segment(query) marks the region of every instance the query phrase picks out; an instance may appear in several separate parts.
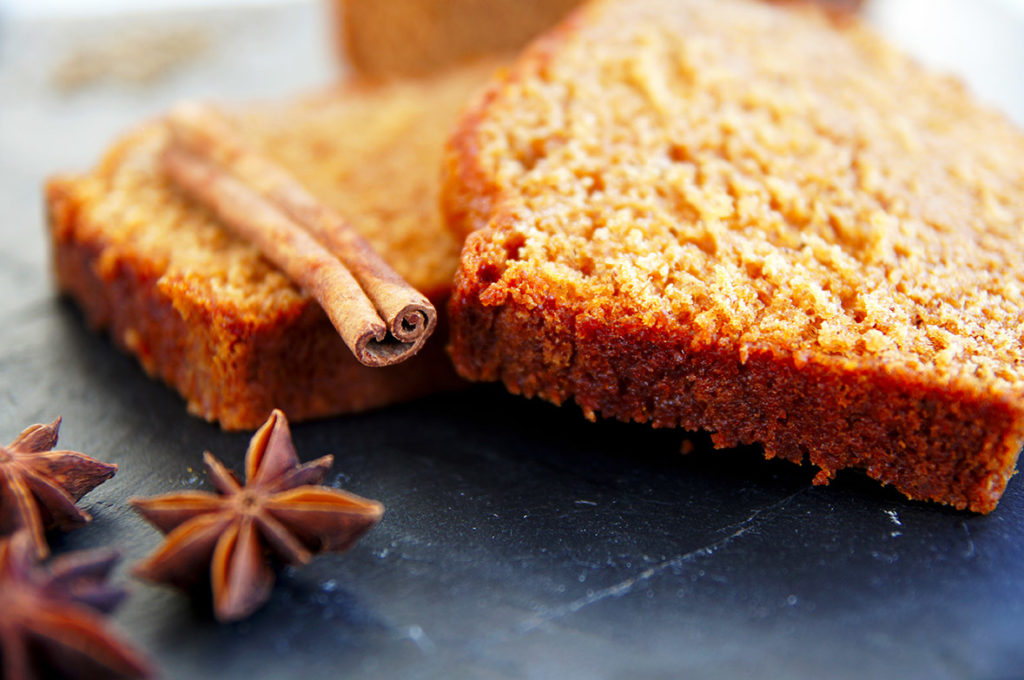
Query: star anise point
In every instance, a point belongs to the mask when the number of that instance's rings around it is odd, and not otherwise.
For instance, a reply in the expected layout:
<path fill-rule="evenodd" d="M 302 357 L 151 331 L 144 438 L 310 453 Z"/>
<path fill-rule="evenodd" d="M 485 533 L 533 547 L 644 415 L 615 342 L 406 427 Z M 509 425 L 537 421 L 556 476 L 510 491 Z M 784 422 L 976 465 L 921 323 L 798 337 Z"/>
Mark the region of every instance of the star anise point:
<path fill-rule="evenodd" d="M 285 415 L 276 409 L 252 438 L 245 459 L 246 481 L 244 485 L 208 451 L 203 459 L 216 492 L 185 491 L 130 501 L 138 513 L 167 535 L 163 544 L 148 558 L 136 566 L 135 573 L 144 579 L 181 585 L 192 583 L 207 569 L 212 590 L 214 615 L 220 621 L 232 621 L 248 616 L 268 600 L 275 578 L 268 556 L 284 564 L 306 564 L 316 552 L 346 550 L 382 518 L 383 504 L 329 487 L 315 486 L 324 478 L 334 459 L 330 454 L 304 464 L 298 461 Z"/>
<path fill-rule="evenodd" d="M 105 623 L 103 615 L 113 610 L 125 595 L 122 589 L 108 585 L 106 581 L 118 557 L 118 552 L 106 549 L 73 553 L 54 559 L 47 567 L 38 564 L 31 536 L 24 529 L 7 538 L 0 539 L 0 638 L 0 677 L 22 680 L 55 676 L 64 677 L 145 678 L 153 675 L 150 664 L 141 654 L 115 636 Z"/>
<path fill-rule="evenodd" d="M 41 559 L 49 553 L 44 532 L 49 528 L 69 530 L 92 520 L 92 515 L 75 505 L 84 495 L 116 474 L 117 465 L 103 462 L 79 452 L 67 450 L 55 450 L 62 420 L 59 416 L 49 424 L 36 424 L 27 428 L 7 446 L 0 446 L 0 535 L 10 535 L 22 529 L 27 530 L 36 555 Z"/>

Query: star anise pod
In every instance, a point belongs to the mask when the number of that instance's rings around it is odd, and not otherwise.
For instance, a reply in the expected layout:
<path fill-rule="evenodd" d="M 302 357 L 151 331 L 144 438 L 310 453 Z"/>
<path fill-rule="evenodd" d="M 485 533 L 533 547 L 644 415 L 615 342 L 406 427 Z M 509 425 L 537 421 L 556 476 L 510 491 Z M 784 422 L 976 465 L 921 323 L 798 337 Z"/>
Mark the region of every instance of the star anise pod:
<path fill-rule="evenodd" d="M 92 520 L 91 516 L 76 506 L 76 502 L 87 493 L 114 475 L 117 470 L 117 465 L 101 462 L 80 452 L 53 449 L 57 442 L 61 417 L 47 425 L 35 424 L 24 430 L 19 437 L 5 447 L 0 447 L 0 535 L 9 535 L 21 529 L 27 529 L 37 558 L 43 559 L 49 552 L 44 533 L 50 527 L 68 530 Z"/>
<path fill-rule="evenodd" d="M 331 455 L 300 465 L 284 413 L 276 409 L 252 438 L 245 458 L 246 484 L 241 486 L 236 477 L 208 452 L 203 455 L 208 474 L 218 494 L 198 491 L 185 491 L 130 501 L 140 514 L 168 536 L 163 544 L 134 570 L 137 575 L 151 581 L 169 583 L 189 590 L 203 581 L 207 571 L 212 588 L 214 616 L 221 621 L 241 620 L 266 603 L 276 577 L 268 555 L 290 565 L 306 564 L 315 552 L 346 550 L 379 521 L 384 509 L 381 503 L 331 488 L 318 486 L 334 461 Z"/>
<path fill-rule="evenodd" d="M 0 676 L 5 680 L 28 680 L 32 678 L 142 678 L 151 676 L 150 665 L 139 653 L 119 639 L 108 629 L 103 615 L 113 610 L 125 596 L 124 591 L 105 583 L 119 556 L 110 550 L 81 551 L 57 558 L 47 567 L 38 564 L 30 533 L 23 530 L 8 538 L 0 540 Z"/>

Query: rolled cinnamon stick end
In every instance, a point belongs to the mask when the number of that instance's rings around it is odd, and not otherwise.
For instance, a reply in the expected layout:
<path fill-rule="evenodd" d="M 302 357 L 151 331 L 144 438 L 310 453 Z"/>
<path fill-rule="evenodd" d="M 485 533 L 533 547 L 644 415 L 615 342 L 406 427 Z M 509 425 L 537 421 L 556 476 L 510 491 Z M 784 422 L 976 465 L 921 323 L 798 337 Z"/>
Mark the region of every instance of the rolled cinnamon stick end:
<path fill-rule="evenodd" d="M 233 129 L 225 118 L 211 107 L 195 102 L 185 102 L 174 108 L 168 117 L 168 123 L 176 141 L 191 151 L 217 164 L 267 200 L 309 233 L 342 261 L 359 283 L 394 337 L 401 343 L 410 343 L 418 350 L 436 327 L 437 313 L 430 301 L 393 270 L 343 217 L 320 202 L 296 179 L 281 167 L 252 150 Z M 390 355 L 393 350 L 368 346 L 366 350 Z"/>
<path fill-rule="evenodd" d="M 172 142 L 162 156 L 163 167 L 169 178 L 193 199 L 206 206 L 231 230 L 254 245 L 262 254 L 319 303 L 357 360 L 366 366 L 383 367 L 398 363 L 412 356 L 422 347 L 433 328 L 427 315 L 434 310 L 431 304 L 426 313 L 416 304 L 408 305 L 405 318 L 401 312 L 396 324 L 383 320 L 364 289 L 345 265 L 328 249 L 275 205 L 215 163 Z M 399 334 L 389 333 L 389 327 L 398 324 Z M 407 326 L 420 331 L 411 335 L 405 330 Z"/>

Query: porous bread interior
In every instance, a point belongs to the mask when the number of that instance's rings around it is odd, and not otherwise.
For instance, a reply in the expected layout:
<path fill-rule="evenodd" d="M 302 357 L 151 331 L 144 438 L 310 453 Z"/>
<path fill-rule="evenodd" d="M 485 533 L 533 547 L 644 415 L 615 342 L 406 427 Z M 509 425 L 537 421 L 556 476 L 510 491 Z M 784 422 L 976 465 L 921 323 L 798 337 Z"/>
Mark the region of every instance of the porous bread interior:
<path fill-rule="evenodd" d="M 459 241 L 442 227 L 437 209 L 438 173 L 445 137 L 469 93 L 494 66 L 481 64 L 429 79 L 370 86 L 349 85 L 279 106 L 267 105 L 229 114 L 246 141 L 294 174 L 315 196 L 340 212 L 403 277 L 427 295 L 440 296 L 448 290 L 457 261 Z M 76 222 L 77 240 L 108 243 L 99 266 L 128 255 L 153 264 L 162 275 L 158 284 L 249 321 L 270 320 L 306 301 L 306 297 L 252 247 L 223 228 L 217 219 L 172 187 L 159 168 L 159 155 L 169 139 L 163 123 L 155 121 L 137 130 L 114 148 L 95 171 L 74 183 L 80 206 L 88 206 L 86 217 Z"/>
<path fill-rule="evenodd" d="M 958 83 L 927 72 L 853 21 L 836 26 L 816 11 L 785 10 L 744 0 L 632 0 L 592 4 L 546 41 L 541 41 L 483 100 L 456 145 L 475 167 L 459 169 L 483 182 L 485 200 L 469 206 L 456 229 L 492 228 L 484 259 L 500 267 L 478 274 L 491 282 L 479 300 L 490 306 L 511 295 L 538 306 L 543 296 L 516 287 L 519 280 L 578 310 L 692 335 L 694 345 L 734 347 L 741 359 L 758 348 L 852 367 L 872 365 L 891 372 L 1004 396 L 1024 395 L 1024 269 L 1020 257 L 1024 243 L 1024 136 L 1000 115 L 975 104 Z"/>

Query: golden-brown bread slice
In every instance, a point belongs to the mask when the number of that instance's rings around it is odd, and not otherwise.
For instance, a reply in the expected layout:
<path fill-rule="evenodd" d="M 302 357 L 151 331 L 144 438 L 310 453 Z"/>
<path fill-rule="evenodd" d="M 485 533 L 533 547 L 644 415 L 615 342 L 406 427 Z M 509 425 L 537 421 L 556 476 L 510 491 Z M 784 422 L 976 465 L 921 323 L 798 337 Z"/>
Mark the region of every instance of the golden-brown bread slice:
<path fill-rule="evenodd" d="M 514 51 L 565 16 L 580 0 L 334 0 L 340 28 L 339 44 L 345 60 L 358 71 L 369 76 L 382 77 L 426 74 L 468 59 Z"/>
<path fill-rule="evenodd" d="M 908 495 L 987 513 L 995 507 L 1015 467 L 1024 436 L 1024 135 L 1002 116 L 977 105 L 957 82 L 926 71 L 854 21 L 832 22 L 820 13 L 740 0 L 619 0 L 590 4 L 533 46 L 468 111 L 451 143 L 442 202 L 451 228 L 468 235 L 450 307 L 453 357 L 462 376 L 474 380 L 502 380 L 510 390 L 560 403 L 572 398 L 587 414 L 713 431 L 719 447 L 760 441 L 768 455 L 815 464 L 821 484 L 842 468 L 855 467 Z"/>
<path fill-rule="evenodd" d="M 144 368 L 176 388 L 187 399 L 189 411 L 231 429 L 257 427 L 276 406 L 297 420 L 365 409 L 421 395 L 456 383 L 444 350 L 444 329 L 411 361 L 391 368 L 367 368 L 357 363 L 319 307 L 262 258 L 254 248 L 226 231 L 210 213 L 185 198 L 162 174 L 157 160 L 169 137 L 163 122 L 157 121 L 141 127 L 116 144 L 91 173 L 52 179 L 46 188 L 58 286 L 81 305 L 91 326 L 108 329 L 115 343 L 138 357 Z M 290 171 L 317 197 L 340 212 L 403 277 L 438 303 L 448 296 L 460 242 L 442 227 L 437 205 L 443 143 L 469 93 L 486 79 L 494 65 L 481 64 L 422 80 L 378 85 L 350 84 L 296 101 L 230 113 L 244 136 L 258 149 Z"/>

